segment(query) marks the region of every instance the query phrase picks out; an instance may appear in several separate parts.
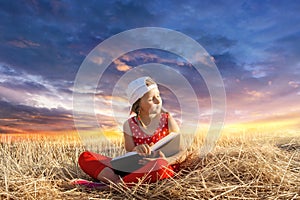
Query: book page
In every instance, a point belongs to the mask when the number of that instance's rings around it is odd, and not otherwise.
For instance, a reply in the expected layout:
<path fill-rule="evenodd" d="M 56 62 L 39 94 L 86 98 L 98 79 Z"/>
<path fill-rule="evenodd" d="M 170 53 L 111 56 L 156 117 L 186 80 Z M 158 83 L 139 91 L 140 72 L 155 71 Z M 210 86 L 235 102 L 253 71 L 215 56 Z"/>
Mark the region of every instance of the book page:
<path fill-rule="evenodd" d="M 152 151 L 155 151 L 159 149 L 174 138 L 180 133 L 170 132 L 172 133 L 170 133 L 166 136 L 160 140 L 152 146 L 150 147 Z"/>
<path fill-rule="evenodd" d="M 136 155 L 138 153 L 134 151 L 135 152 L 129 152 L 123 155 L 113 158 L 112 160 L 120 159 L 126 157 L 133 155 Z"/>
<path fill-rule="evenodd" d="M 152 146 L 150 147 L 151 151 L 156 151 L 162 147 L 169 142 L 179 134 L 179 133 L 172 132 L 170 133 L 166 136 L 160 140 Z M 138 154 L 138 153 L 134 151 L 135 152 L 129 152 L 123 155 L 116 157 L 111 160 L 114 160 L 121 159 L 126 157 Z"/>

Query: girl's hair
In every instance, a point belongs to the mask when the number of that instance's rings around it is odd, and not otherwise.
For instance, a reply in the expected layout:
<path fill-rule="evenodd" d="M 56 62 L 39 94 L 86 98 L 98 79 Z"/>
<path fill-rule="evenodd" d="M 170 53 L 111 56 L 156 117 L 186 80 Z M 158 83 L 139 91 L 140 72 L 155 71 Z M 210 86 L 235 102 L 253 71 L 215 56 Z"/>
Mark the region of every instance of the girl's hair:
<path fill-rule="evenodd" d="M 139 98 L 132 106 L 130 113 L 134 113 L 138 114 L 139 113 L 139 109 L 140 103 L 141 98 Z M 145 80 L 146 84 L 146 86 L 150 86 L 151 85 L 156 84 L 154 80 L 150 78 L 149 78 Z"/>

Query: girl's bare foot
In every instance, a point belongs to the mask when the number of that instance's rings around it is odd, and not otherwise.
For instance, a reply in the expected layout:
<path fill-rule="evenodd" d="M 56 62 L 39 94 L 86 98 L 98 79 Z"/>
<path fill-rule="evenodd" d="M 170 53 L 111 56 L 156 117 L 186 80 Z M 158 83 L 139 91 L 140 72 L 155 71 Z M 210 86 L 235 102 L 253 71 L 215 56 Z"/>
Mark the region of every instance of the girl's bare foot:
<path fill-rule="evenodd" d="M 76 186 L 82 186 L 88 188 L 100 190 L 105 190 L 110 188 L 110 186 L 105 183 L 101 182 L 96 182 L 90 181 L 83 179 L 75 179 L 71 181 L 70 184 Z"/>

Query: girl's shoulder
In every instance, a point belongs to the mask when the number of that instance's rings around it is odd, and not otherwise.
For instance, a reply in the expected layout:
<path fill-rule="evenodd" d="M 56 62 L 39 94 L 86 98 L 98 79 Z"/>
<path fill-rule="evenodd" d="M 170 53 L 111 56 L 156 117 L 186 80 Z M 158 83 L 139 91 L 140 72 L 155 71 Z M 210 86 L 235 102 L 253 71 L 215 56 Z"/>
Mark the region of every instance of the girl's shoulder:
<path fill-rule="evenodd" d="M 129 120 L 131 119 L 129 119 L 125 121 L 123 125 L 123 132 L 128 135 L 132 135 L 130 127 L 130 125 Z"/>
<path fill-rule="evenodd" d="M 176 121 L 169 112 L 166 117 L 167 117 L 168 125 L 170 133 L 171 132 L 179 132 L 180 130 L 178 125 Z"/>
<path fill-rule="evenodd" d="M 129 135 L 132 135 L 132 131 L 130 127 L 134 127 L 138 126 L 138 125 L 137 121 L 136 116 L 132 116 L 126 120 L 123 125 L 123 132 L 124 132 Z"/>

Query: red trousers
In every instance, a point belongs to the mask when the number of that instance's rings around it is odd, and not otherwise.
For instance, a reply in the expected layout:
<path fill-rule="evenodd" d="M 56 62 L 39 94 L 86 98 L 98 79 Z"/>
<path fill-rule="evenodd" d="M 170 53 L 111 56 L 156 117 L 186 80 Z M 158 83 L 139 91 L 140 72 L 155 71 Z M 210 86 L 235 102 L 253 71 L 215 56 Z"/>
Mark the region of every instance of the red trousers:
<path fill-rule="evenodd" d="M 162 159 L 158 159 L 149 162 L 139 169 L 133 172 L 122 177 L 123 181 L 127 184 L 132 183 L 137 183 L 140 178 L 144 178 L 144 182 L 151 183 L 167 178 L 174 176 L 173 166 L 168 166 L 167 160 Z M 96 179 L 99 174 L 104 168 L 108 167 L 113 169 L 110 163 L 112 158 L 107 157 L 102 155 L 87 151 L 82 153 L 79 157 L 79 162 L 78 160 L 79 165 L 84 172 L 90 176 Z"/>

